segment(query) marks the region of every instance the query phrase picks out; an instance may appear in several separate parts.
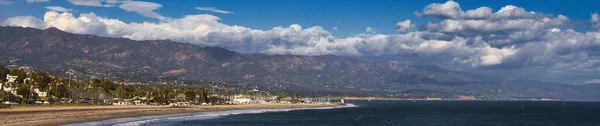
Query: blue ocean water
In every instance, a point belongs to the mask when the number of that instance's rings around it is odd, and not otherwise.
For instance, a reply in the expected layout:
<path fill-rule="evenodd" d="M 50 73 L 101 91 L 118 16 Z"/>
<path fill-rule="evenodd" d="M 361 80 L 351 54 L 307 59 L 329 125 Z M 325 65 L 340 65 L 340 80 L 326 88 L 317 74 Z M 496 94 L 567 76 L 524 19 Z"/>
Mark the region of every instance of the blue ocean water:
<path fill-rule="evenodd" d="M 357 105 L 352 106 L 337 108 L 303 109 L 299 110 L 291 109 L 238 110 L 215 112 L 186 114 L 150 117 L 143 117 L 115 120 L 110 120 L 84 124 L 82 125 L 136 125 L 159 126 L 237 126 L 241 125 L 248 126 L 279 126 L 283 125 L 300 126 L 311 125 L 338 126 L 399 125 L 432 126 L 443 125 L 490 126 L 537 125 L 541 126 L 562 125 L 600 125 L 600 102 L 549 101 L 351 101 L 349 105 Z"/>

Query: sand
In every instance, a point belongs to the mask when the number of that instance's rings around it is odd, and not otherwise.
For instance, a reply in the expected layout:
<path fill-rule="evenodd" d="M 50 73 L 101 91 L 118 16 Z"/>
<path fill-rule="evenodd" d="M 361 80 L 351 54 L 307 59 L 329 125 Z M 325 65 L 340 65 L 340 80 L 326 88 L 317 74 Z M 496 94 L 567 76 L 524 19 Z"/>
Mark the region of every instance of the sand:
<path fill-rule="evenodd" d="M 333 104 L 250 104 L 246 105 L 226 105 L 204 106 L 173 107 L 165 106 L 142 106 L 128 105 L 116 106 L 118 105 L 110 106 L 71 106 L 49 107 L 25 107 L 9 109 L 0 109 L 0 126 L 9 125 L 27 126 L 30 125 L 45 125 L 43 126 L 52 125 L 59 125 L 84 122 L 97 121 L 118 118 L 145 116 L 152 115 L 175 114 L 197 112 L 216 111 L 229 110 L 252 109 L 290 108 L 304 108 L 319 107 L 340 106 Z"/>

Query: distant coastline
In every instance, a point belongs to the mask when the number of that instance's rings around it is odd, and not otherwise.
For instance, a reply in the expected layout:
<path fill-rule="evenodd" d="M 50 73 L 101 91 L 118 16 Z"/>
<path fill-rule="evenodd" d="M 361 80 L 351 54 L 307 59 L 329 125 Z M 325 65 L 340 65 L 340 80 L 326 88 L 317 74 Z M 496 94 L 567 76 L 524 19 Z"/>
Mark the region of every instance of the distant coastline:
<path fill-rule="evenodd" d="M 119 118 L 134 117 L 154 115 L 161 115 L 187 113 L 215 111 L 254 109 L 268 109 L 291 108 L 306 108 L 329 107 L 342 106 L 342 104 L 245 104 L 243 105 L 225 105 L 203 106 L 183 106 L 175 107 L 167 106 L 123 105 L 101 106 L 76 106 L 54 107 L 27 107 L 8 109 L 0 109 L 0 117 L 2 117 L 2 121 L 0 121 L 0 126 L 9 125 L 60 125 L 76 123 L 96 121 Z"/>

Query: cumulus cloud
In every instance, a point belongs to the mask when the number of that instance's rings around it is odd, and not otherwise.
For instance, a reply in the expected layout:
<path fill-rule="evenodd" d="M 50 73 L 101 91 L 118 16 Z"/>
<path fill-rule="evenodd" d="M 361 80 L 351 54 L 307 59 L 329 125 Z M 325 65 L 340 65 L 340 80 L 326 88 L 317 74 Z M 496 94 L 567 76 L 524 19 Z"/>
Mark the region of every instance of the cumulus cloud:
<path fill-rule="evenodd" d="M 465 18 L 472 19 L 484 19 L 488 18 L 492 16 L 492 9 L 488 7 L 481 7 L 474 10 L 469 10 L 463 13 L 465 14 L 461 15 Z"/>
<path fill-rule="evenodd" d="M 378 31 L 374 28 L 370 27 L 366 27 L 366 31 L 364 32 L 371 34 L 373 34 L 377 32 Z"/>
<path fill-rule="evenodd" d="M 18 17 L 13 17 L 9 18 L 2 22 L 2 25 L 5 26 L 15 26 L 28 27 L 40 29 L 44 29 L 48 27 L 47 26 L 46 23 L 32 16 L 16 16 Z"/>
<path fill-rule="evenodd" d="M 417 30 L 415 25 L 409 20 L 402 21 L 395 24 L 395 30 L 401 33 L 393 34 L 377 34 L 375 28 L 366 27 L 366 33 L 341 38 L 335 37 L 328 31 L 319 26 L 303 27 L 297 24 L 276 27 L 266 30 L 253 29 L 242 26 L 222 24 L 217 16 L 205 14 L 187 15 L 181 18 L 171 18 L 162 16 L 153 11 L 163 6 L 147 2 L 130 1 L 121 3 L 120 7 L 125 10 L 161 20 L 157 22 L 124 22 L 118 19 L 114 19 L 98 16 L 93 13 L 83 13 L 76 16 L 70 12 L 47 11 L 42 20 L 29 16 L 12 17 L 4 21 L 1 25 L 32 27 L 41 29 L 53 27 L 72 33 L 89 34 L 111 37 L 121 37 L 137 40 L 146 40 L 167 39 L 199 45 L 224 47 L 235 51 L 256 53 L 313 55 L 330 54 L 349 56 L 386 57 L 399 57 L 399 59 L 422 59 L 428 63 L 437 63 L 438 65 L 469 69 L 486 69 L 505 68 L 516 72 L 508 75 L 520 76 L 524 74 L 561 77 L 578 73 L 600 73 L 600 32 L 594 31 L 576 31 L 569 28 L 571 20 L 563 15 L 546 15 L 539 12 L 529 12 L 522 8 L 516 6 L 508 5 L 494 12 L 491 8 L 481 7 L 471 10 L 463 11 L 458 3 L 451 1 L 431 4 L 425 7 L 422 12 L 417 12 L 418 16 L 423 16 L 439 18 L 439 22 L 430 22 L 422 26 L 423 30 Z M 591 22 L 598 24 L 597 14 L 592 14 Z"/>
<path fill-rule="evenodd" d="M 50 2 L 50 0 L 27 0 L 27 3 L 39 3 L 46 2 Z"/>
<path fill-rule="evenodd" d="M 199 10 L 212 12 L 216 13 L 227 14 L 235 13 L 235 12 L 223 10 L 220 10 L 214 7 L 196 7 L 195 9 Z"/>
<path fill-rule="evenodd" d="M 9 5 L 13 3 L 12 1 L 2 0 L 0 0 L 0 5 Z"/>
<path fill-rule="evenodd" d="M 413 24 L 411 24 L 411 20 L 404 20 L 406 21 L 399 22 L 396 24 L 395 31 L 400 32 L 406 32 L 415 28 L 416 26 Z"/>
<path fill-rule="evenodd" d="M 426 16 L 442 18 L 460 18 L 463 14 L 464 13 L 460 7 L 461 6 L 457 3 L 453 1 L 448 1 L 445 3 L 436 3 L 430 4 L 428 5 L 424 8 L 422 13 L 416 13 L 418 17 L 419 16 Z"/>
<path fill-rule="evenodd" d="M 598 13 L 593 13 L 591 16 L 590 22 L 591 21 L 595 23 L 600 23 L 600 17 Z"/>
<path fill-rule="evenodd" d="M 434 3 L 427 6 L 423 9 L 423 12 L 417 13 L 421 16 L 433 17 L 442 19 L 442 21 L 437 23 L 428 23 L 423 27 L 430 32 L 437 32 L 465 37 L 469 38 L 474 37 L 481 37 L 493 46 L 496 47 L 501 47 L 512 46 L 513 44 L 517 44 L 529 42 L 537 40 L 549 31 L 557 32 L 557 28 L 565 27 L 570 22 L 569 18 L 563 15 L 554 16 L 544 15 L 542 13 L 528 12 L 523 8 L 511 5 L 508 5 L 503 7 L 494 13 L 492 9 L 488 7 L 481 7 L 463 12 L 459 4 L 453 1 L 449 1 L 445 3 Z"/>
<path fill-rule="evenodd" d="M 595 28 L 599 30 L 600 30 L 600 17 L 598 13 L 593 13 L 591 16 L 590 22 L 591 21 L 593 23 Z"/>
<path fill-rule="evenodd" d="M 70 9 L 58 6 L 48 6 L 44 8 L 46 8 L 46 9 L 59 12 L 68 12 L 73 10 L 71 9 Z"/>
<path fill-rule="evenodd" d="M 157 3 L 140 1 L 127 1 L 125 2 L 124 2 L 118 7 L 126 11 L 130 12 L 134 12 L 139 14 L 145 17 L 148 17 L 163 20 L 168 18 L 166 17 L 165 17 L 153 11 L 162 7 L 162 5 Z"/>
<path fill-rule="evenodd" d="M 432 17 L 444 19 L 487 19 L 491 18 L 496 19 L 507 19 L 528 18 L 532 18 L 541 17 L 544 15 L 532 12 L 528 12 L 523 8 L 512 5 L 508 5 L 502 8 L 496 12 L 492 14 L 492 9 L 488 7 L 480 7 L 476 9 L 472 10 L 463 11 L 458 2 L 452 1 L 448 1 L 445 3 L 433 3 L 428 5 L 424 8 L 422 12 L 416 12 L 416 15 L 422 17 Z"/>

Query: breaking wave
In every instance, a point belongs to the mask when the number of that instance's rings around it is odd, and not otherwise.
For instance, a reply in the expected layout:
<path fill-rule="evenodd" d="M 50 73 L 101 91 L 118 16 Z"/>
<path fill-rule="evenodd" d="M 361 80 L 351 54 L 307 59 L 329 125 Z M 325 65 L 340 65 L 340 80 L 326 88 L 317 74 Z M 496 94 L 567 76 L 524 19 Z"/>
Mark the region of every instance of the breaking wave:
<path fill-rule="evenodd" d="M 344 106 L 329 107 L 307 108 L 297 108 L 275 109 L 259 109 L 237 110 L 218 111 L 210 112 L 206 112 L 190 113 L 182 114 L 166 115 L 146 116 L 127 118 L 122 118 L 91 122 L 78 123 L 66 125 L 67 126 L 107 126 L 111 125 L 116 126 L 134 126 L 146 124 L 154 122 L 163 122 L 197 120 L 202 120 L 218 118 L 226 116 L 244 114 L 252 114 L 274 112 L 281 112 L 303 110 L 328 109 L 344 108 L 351 107 L 358 107 L 357 105 L 351 104 L 347 104 Z"/>

